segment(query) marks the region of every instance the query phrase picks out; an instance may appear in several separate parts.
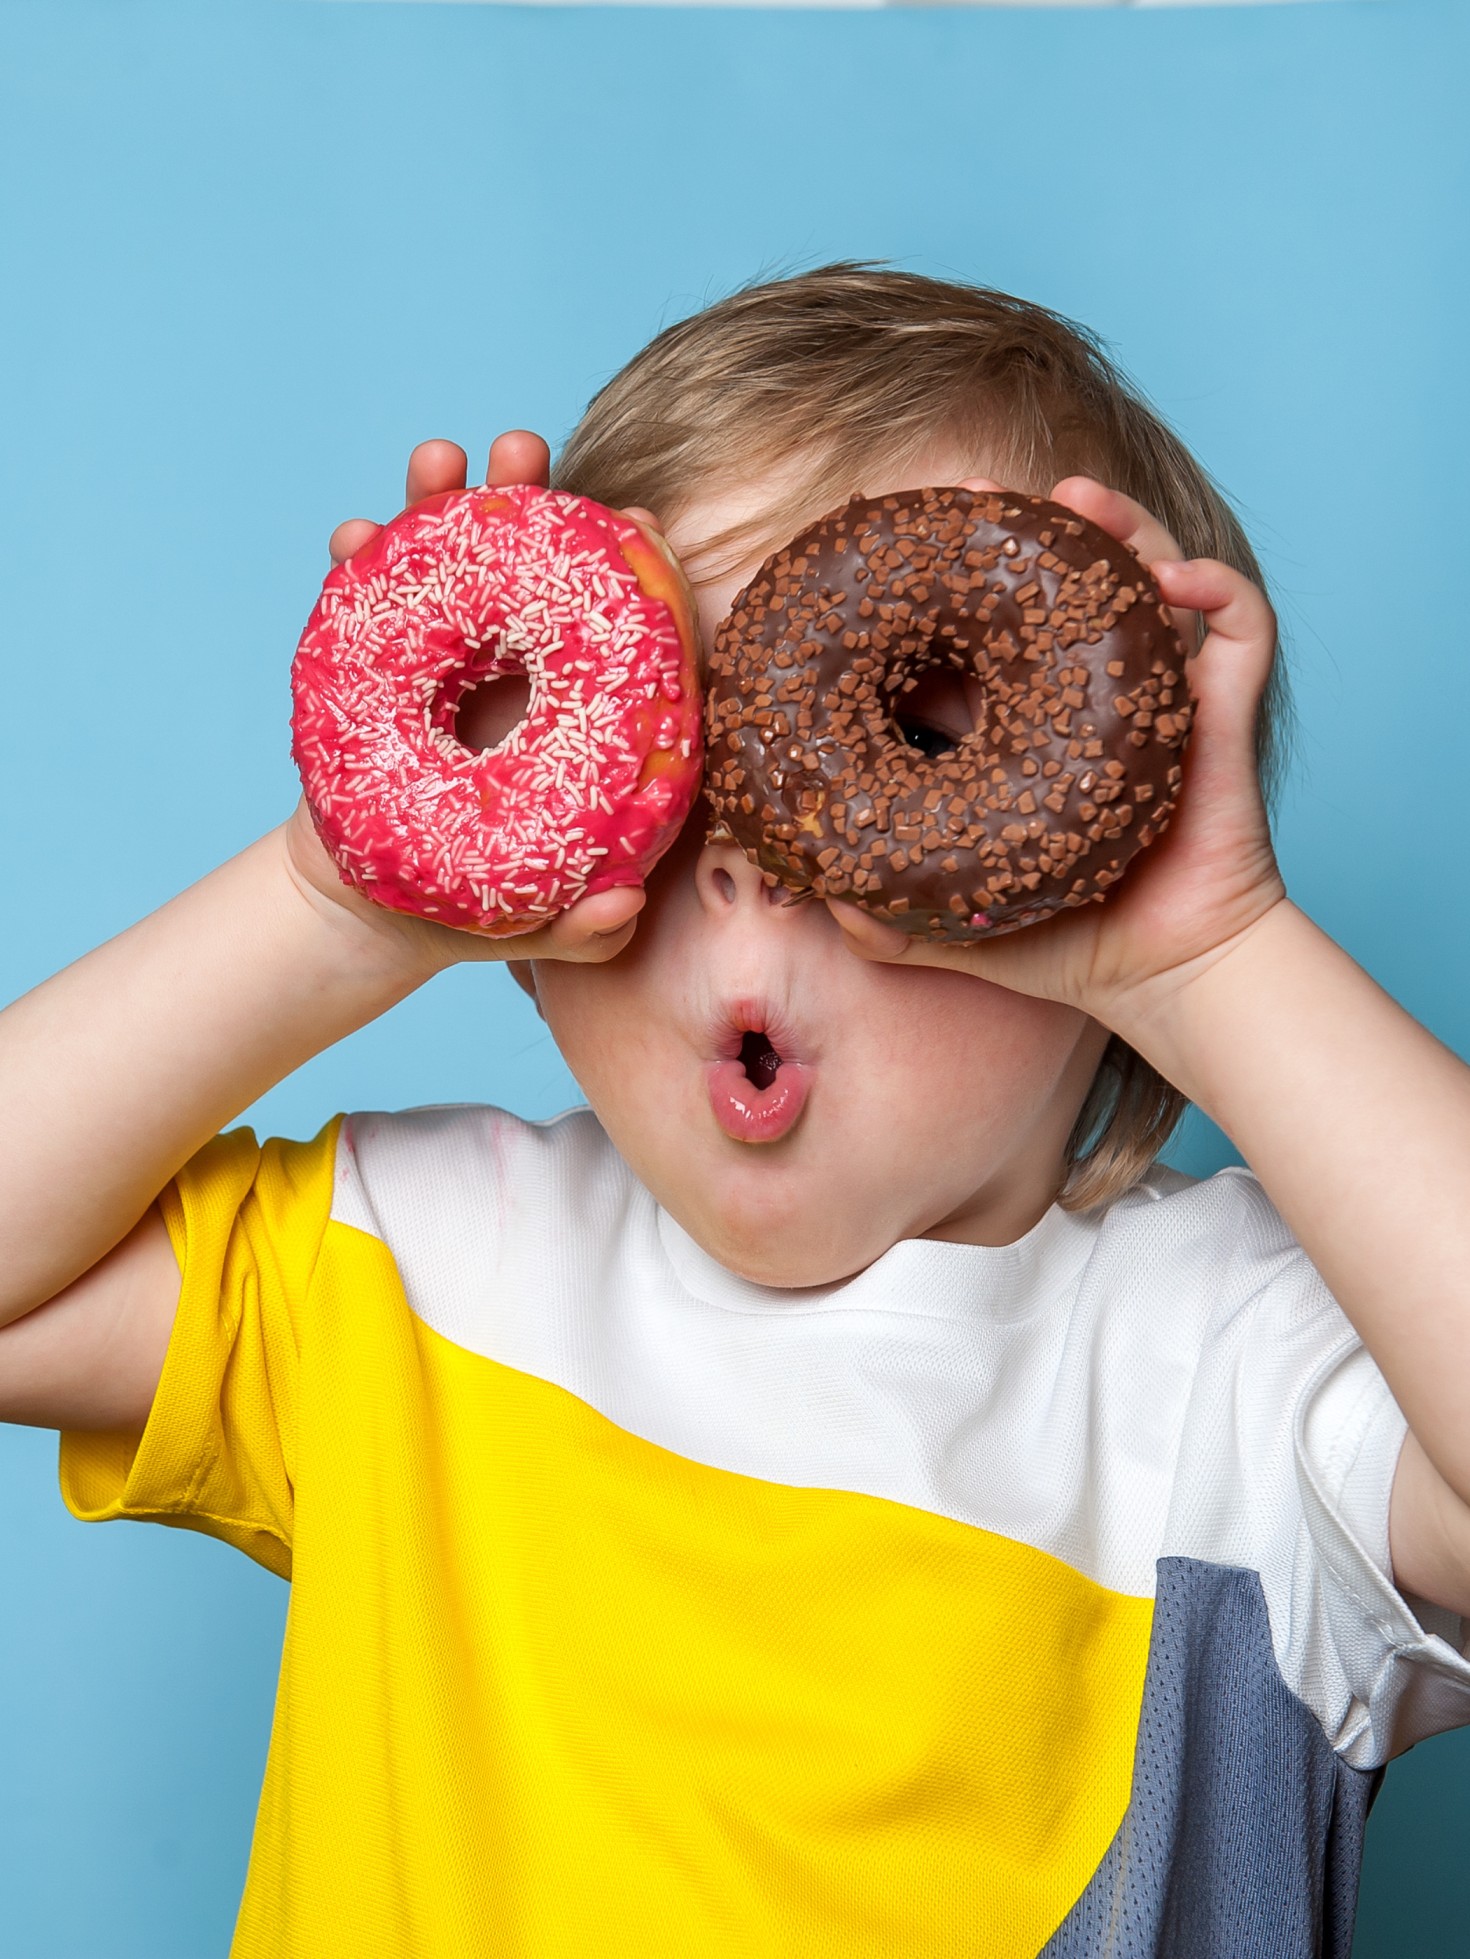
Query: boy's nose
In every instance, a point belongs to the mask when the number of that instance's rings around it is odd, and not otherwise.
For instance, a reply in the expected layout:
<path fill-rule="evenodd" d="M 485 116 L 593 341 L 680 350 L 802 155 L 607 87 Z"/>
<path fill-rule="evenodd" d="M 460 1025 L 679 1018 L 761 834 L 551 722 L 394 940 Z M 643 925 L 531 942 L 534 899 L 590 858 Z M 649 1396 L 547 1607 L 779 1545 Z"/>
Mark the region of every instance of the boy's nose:
<path fill-rule="evenodd" d="M 757 907 L 763 912 L 773 905 L 780 906 L 789 895 L 780 885 L 768 885 L 761 873 L 731 841 L 708 842 L 702 847 L 695 871 L 696 884 L 702 906 L 715 917 L 723 917 L 738 909 Z"/>

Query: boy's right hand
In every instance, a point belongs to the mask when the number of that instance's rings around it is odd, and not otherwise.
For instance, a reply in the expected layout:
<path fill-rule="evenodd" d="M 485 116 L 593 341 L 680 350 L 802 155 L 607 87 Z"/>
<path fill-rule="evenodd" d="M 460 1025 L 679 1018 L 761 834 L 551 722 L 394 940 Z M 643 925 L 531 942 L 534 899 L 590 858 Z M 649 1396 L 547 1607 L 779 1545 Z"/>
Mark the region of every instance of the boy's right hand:
<path fill-rule="evenodd" d="M 297 808 L 287 830 L 288 856 L 293 874 L 308 897 L 340 907 L 424 960 L 431 971 L 462 961 L 554 959 L 595 963 L 615 956 L 629 942 L 646 897 L 641 886 L 623 886 L 582 899 L 537 932 L 504 938 L 415 918 L 371 902 L 342 879 L 315 831 L 304 801 Z M 468 461 L 464 449 L 445 439 L 417 444 L 408 461 L 405 509 L 429 497 L 467 486 Z M 499 435 L 491 445 L 484 481 L 489 485 L 548 484 L 551 452 L 543 439 L 527 430 L 512 430 Z M 333 564 L 342 564 L 376 538 L 384 526 L 366 518 L 339 523 L 328 542 Z M 650 513 L 637 508 L 628 513 L 657 527 Z"/>

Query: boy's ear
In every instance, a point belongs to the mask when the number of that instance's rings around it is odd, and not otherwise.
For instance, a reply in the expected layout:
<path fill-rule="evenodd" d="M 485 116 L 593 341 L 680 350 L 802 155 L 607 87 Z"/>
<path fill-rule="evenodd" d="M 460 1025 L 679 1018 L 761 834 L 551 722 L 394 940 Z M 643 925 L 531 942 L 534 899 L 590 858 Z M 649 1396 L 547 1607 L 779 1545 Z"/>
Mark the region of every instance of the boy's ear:
<path fill-rule="evenodd" d="M 543 1018 L 535 982 L 534 962 L 527 960 L 507 960 L 505 963 L 513 979 L 530 998 L 535 1006 L 538 1014 Z"/>

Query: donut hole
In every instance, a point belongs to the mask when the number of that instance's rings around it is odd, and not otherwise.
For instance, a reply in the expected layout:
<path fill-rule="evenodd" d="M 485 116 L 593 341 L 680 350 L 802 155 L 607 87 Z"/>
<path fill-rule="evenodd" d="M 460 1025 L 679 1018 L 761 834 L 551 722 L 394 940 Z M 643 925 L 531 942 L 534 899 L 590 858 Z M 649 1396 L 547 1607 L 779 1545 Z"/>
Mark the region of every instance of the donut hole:
<path fill-rule="evenodd" d="M 962 743 L 981 729 L 986 715 L 983 689 L 972 671 L 948 664 L 935 665 L 908 676 L 912 683 L 897 695 L 890 710 L 892 727 L 904 745 L 932 760 L 955 753 Z"/>
<path fill-rule="evenodd" d="M 959 745 L 955 737 L 923 720 L 903 714 L 894 717 L 894 728 L 905 746 L 932 760 L 953 754 Z"/>
<path fill-rule="evenodd" d="M 454 710 L 452 726 L 455 740 L 471 751 L 487 751 L 498 747 L 526 717 L 531 697 L 530 681 L 525 674 L 491 675 L 471 683 L 461 695 Z"/>

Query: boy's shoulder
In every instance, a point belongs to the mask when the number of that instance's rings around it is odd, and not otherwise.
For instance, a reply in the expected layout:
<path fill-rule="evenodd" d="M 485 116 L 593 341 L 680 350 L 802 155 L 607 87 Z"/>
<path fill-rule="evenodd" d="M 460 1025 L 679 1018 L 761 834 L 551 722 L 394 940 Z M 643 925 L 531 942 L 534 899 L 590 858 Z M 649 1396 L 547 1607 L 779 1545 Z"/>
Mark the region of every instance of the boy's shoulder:
<path fill-rule="evenodd" d="M 478 1291 L 488 1264 L 533 1261 L 549 1246 L 594 1260 L 627 1225 L 630 1211 L 654 1209 L 590 1108 L 578 1107 L 544 1120 L 525 1119 L 492 1104 L 448 1104 L 391 1112 L 365 1111 L 345 1116 L 338 1132 L 331 1217 L 334 1221 L 367 1233 L 390 1246 L 412 1302 Z"/>
<path fill-rule="evenodd" d="M 1264 1249 L 1296 1248 L 1296 1242 L 1256 1175 L 1242 1164 L 1226 1165 L 1205 1176 L 1195 1176 L 1156 1161 L 1132 1187 L 1099 1211 L 1099 1219 L 1110 1226 L 1167 1236 L 1191 1236 L 1199 1233 L 1246 1232 Z"/>
<path fill-rule="evenodd" d="M 1194 1177 L 1164 1164 L 1155 1164 L 1135 1186 L 1094 1215 L 1096 1238 L 1089 1266 L 1095 1277 L 1127 1271 L 1140 1286 L 1155 1282 L 1179 1293 L 1213 1301 L 1216 1313 L 1230 1316 L 1254 1310 L 1269 1297 L 1288 1296 L 1331 1304 L 1324 1282 L 1256 1176 L 1242 1165 L 1226 1166 L 1205 1177 Z"/>
<path fill-rule="evenodd" d="M 426 1105 L 397 1112 L 363 1111 L 344 1116 L 338 1137 L 334 1215 L 345 1222 L 373 1225 L 415 1216 L 442 1221 L 513 1195 L 520 1206 L 540 1195 L 573 1196 L 590 1185 L 618 1185 L 633 1180 L 594 1113 L 583 1105 L 544 1119 L 523 1118 L 493 1104 Z"/>

